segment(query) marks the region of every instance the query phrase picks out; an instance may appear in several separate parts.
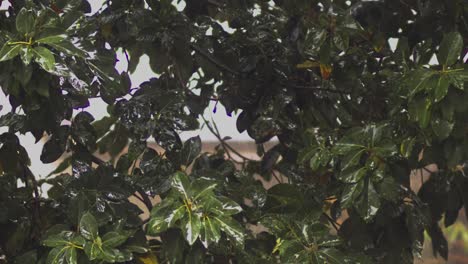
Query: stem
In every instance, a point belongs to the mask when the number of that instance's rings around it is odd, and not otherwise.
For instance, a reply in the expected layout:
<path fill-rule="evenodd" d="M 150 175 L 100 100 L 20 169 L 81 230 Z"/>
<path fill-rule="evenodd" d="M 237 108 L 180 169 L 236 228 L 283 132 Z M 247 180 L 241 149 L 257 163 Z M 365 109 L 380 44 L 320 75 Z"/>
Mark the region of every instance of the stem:
<path fill-rule="evenodd" d="M 280 178 L 279 177 L 272 169 L 271 173 L 278 182 L 279 183 L 283 183 L 282 179 Z"/>
<path fill-rule="evenodd" d="M 153 207 L 151 200 L 148 197 L 144 191 L 141 187 L 137 187 L 137 192 L 141 197 L 143 201 L 142 201 L 149 211 L 150 213 Z"/>
<path fill-rule="evenodd" d="M 32 41 L 32 37 L 30 37 L 28 41 L 20 41 L 12 42 L 8 42 L 8 45 L 12 46 L 15 45 L 26 45 L 31 46 L 34 42 Z"/>
<path fill-rule="evenodd" d="M 338 228 L 339 224 L 334 221 L 328 214 L 324 213 L 323 214 L 332 225 L 338 233 L 339 229 Z"/>
<path fill-rule="evenodd" d="M 253 161 L 253 160 L 241 154 L 228 144 L 226 143 L 224 139 L 222 139 L 216 124 L 215 125 L 213 121 L 214 126 L 214 130 L 213 128 L 203 116 L 203 119 L 205 123 L 210 131 L 220 142 L 223 148 L 230 159 L 234 160 L 230 154 L 229 152 L 231 152 L 233 153 L 244 160 L 246 160 Z"/>
<path fill-rule="evenodd" d="M 444 67 L 442 71 L 439 72 L 444 73 L 448 73 L 462 71 L 465 69 L 463 68 L 454 69 L 450 70 L 447 70 L 445 66 L 442 67 Z"/>
<path fill-rule="evenodd" d="M 345 94 L 350 94 L 350 92 L 343 91 L 339 90 L 336 90 L 328 88 L 314 87 L 310 86 L 294 85 L 289 85 L 290 87 L 298 89 L 307 89 L 312 90 L 323 91 L 332 93 Z"/>

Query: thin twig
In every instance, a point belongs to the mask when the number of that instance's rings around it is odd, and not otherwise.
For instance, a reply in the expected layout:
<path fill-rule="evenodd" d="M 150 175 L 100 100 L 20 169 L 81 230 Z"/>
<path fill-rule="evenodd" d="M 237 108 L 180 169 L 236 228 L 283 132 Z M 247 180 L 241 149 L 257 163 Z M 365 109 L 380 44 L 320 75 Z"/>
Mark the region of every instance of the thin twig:
<path fill-rule="evenodd" d="M 137 192 L 141 197 L 143 200 L 143 202 L 149 211 L 150 213 L 152 210 L 153 206 L 151 201 L 144 191 L 141 187 L 137 187 Z"/>
<path fill-rule="evenodd" d="M 328 215 L 329 214 L 323 213 L 323 214 L 328 220 L 330 222 L 337 232 L 339 231 L 339 230 L 338 226 L 342 226 L 339 224 Z"/>
<path fill-rule="evenodd" d="M 217 127 L 216 124 L 215 125 L 213 121 L 214 127 L 214 128 L 210 125 L 208 121 L 203 117 L 203 119 L 209 130 L 216 138 L 220 141 L 221 145 L 225 151 L 229 158 L 235 161 L 230 154 L 231 151 L 233 153 L 244 160 L 253 161 L 253 160 L 241 154 L 228 144 L 225 141 L 221 136 Z"/>
<path fill-rule="evenodd" d="M 431 174 L 435 173 L 435 171 L 432 171 L 426 168 L 427 167 L 422 167 L 422 169 Z"/>
<path fill-rule="evenodd" d="M 271 173 L 277 181 L 279 183 L 283 183 L 283 181 L 272 169 Z"/>
<path fill-rule="evenodd" d="M 350 92 L 348 92 L 340 90 L 336 90 L 328 88 L 316 87 L 311 86 L 295 85 L 287 85 L 286 83 L 287 86 L 298 89 L 305 89 L 321 91 L 333 93 L 344 94 L 350 94 Z"/>

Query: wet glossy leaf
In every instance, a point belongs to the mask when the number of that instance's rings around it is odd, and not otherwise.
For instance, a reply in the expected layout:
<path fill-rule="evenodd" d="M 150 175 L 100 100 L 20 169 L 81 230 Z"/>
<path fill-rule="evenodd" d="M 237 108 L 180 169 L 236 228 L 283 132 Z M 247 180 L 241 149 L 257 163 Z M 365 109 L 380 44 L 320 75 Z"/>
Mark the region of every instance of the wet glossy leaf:
<path fill-rule="evenodd" d="M 181 164 L 185 165 L 186 166 L 190 165 L 196 157 L 200 154 L 201 150 L 201 140 L 199 136 L 195 137 L 193 137 L 184 142 L 181 152 Z"/>
<path fill-rule="evenodd" d="M 443 140 L 450 136 L 454 126 L 454 124 L 449 122 L 445 120 L 437 119 L 435 119 L 431 121 L 432 128 L 434 132 L 440 140 Z"/>
<path fill-rule="evenodd" d="M 97 222 L 95 218 L 90 212 L 86 213 L 81 217 L 79 225 L 80 229 L 80 234 L 84 237 L 89 240 L 93 240 L 97 238 L 98 236 L 98 226 Z"/>
<path fill-rule="evenodd" d="M 20 54 L 21 48 L 21 46 L 19 45 L 11 45 L 7 43 L 6 42 L 0 51 L 0 62 L 1 62 L 13 59 L 15 57 Z"/>
<path fill-rule="evenodd" d="M 38 39 L 34 42 L 39 43 L 47 44 L 52 43 L 57 43 L 61 42 L 65 40 L 67 36 L 65 35 L 54 35 L 50 36 L 47 36 L 43 38 L 39 39 Z"/>
<path fill-rule="evenodd" d="M 191 214 L 193 215 L 189 215 L 189 217 L 185 219 L 183 228 L 183 232 L 186 240 L 190 245 L 194 244 L 198 238 L 201 232 L 202 223 L 201 219 L 199 215 Z"/>
<path fill-rule="evenodd" d="M 33 49 L 34 57 L 35 61 L 46 71 L 50 72 L 54 70 L 55 68 L 55 58 L 52 52 L 48 49 L 44 47 L 36 47 Z"/>
<path fill-rule="evenodd" d="M 366 181 L 364 184 L 364 188 L 361 194 L 355 202 L 355 207 L 358 212 L 364 220 L 368 221 L 372 219 L 380 208 L 381 204 L 379 196 L 376 191 L 371 181 Z"/>
<path fill-rule="evenodd" d="M 350 168 L 343 171 L 339 173 L 338 179 L 346 183 L 354 183 L 358 182 L 364 177 L 365 177 L 368 171 L 369 170 L 365 167 L 360 167 L 362 168 Z"/>
<path fill-rule="evenodd" d="M 446 34 L 445 34 L 439 48 L 439 52 L 437 54 L 437 58 L 440 64 L 447 66 L 453 65 L 457 60 L 460 55 L 461 51 L 463 47 L 463 39 L 459 32 L 451 32 Z"/>
<path fill-rule="evenodd" d="M 442 73 L 439 77 L 438 75 L 435 81 L 435 86 L 434 91 L 435 101 L 437 102 L 441 100 L 447 95 L 450 83 L 450 81 L 448 77 L 443 74 Z"/>
<path fill-rule="evenodd" d="M 419 124 L 420 128 L 425 128 L 429 125 L 430 121 L 431 113 L 431 106 L 432 104 L 429 98 L 420 98 L 410 103 L 409 108 L 410 114 Z"/>
<path fill-rule="evenodd" d="M 237 243 L 242 244 L 244 243 L 244 233 L 239 223 L 230 218 L 226 217 L 220 217 L 214 217 L 214 221 L 218 224 L 221 230 L 223 231 Z"/>
<path fill-rule="evenodd" d="M 120 234 L 117 232 L 112 231 L 102 236 L 102 242 L 103 246 L 111 247 L 111 248 L 120 246 L 121 245 L 128 239 L 128 236 Z"/>

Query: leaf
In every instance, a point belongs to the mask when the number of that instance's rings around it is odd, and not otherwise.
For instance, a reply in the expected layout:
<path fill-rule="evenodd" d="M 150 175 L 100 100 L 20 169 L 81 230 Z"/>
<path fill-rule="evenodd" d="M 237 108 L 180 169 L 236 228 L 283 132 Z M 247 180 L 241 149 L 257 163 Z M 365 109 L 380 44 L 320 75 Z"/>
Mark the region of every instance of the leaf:
<path fill-rule="evenodd" d="M 54 247 L 65 246 L 67 245 L 74 234 L 73 232 L 69 231 L 63 231 L 59 234 L 49 236 L 42 242 L 44 246 L 50 247 Z"/>
<path fill-rule="evenodd" d="M 366 176 L 368 170 L 366 167 L 363 167 L 359 168 L 350 168 L 339 173 L 337 178 L 341 181 L 347 183 L 354 183 L 359 182 L 362 178 Z"/>
<path fill-rule="evenodd" d="M 269 189 L 267 193 L 267 199 L 264 208 L 269 212 L 286 213 L 290 213 L 295 212 L 301 209 L 303 205 L 304 198 L 301 193 L 294 185 L 290 184 L 277 184 Z"/>
<path fill-rule="evenodd" d="M 377 155 L 382 158 L 386 158 L 394 156 L 398 154 L 398 149 L 394 143 L 392 142 L 382 142 L 382 143 L 372 149 L 373 153 L 376 155 Z"/>
<path fill-rule="evenodd" d="M 234 215 L 239 213 L 242 211 L 242 207 L 234 201 L 226 197 L 222 196 L 218 196 L 216 199 L 221 202 L 222 205 L 221 210 L 223 215 Z"/>
<path fill-rule="evenodd" d="M 128 238 L 128 236 L 120 234 L 120 233 L 113 231 L 106 233 L 102 238 L 102 245 L 105 246 L 112 248 L 117 247 L 123 244 Z"/>
<path fill-rule="evenodd" d="M 48 42 L 47 44 L 52 47 L 68 55 L 72 56 L 76 56 L 82 58 L 86 58 L 87 56 L 86 52 L 84 51 L 80 48 L 74 45 L 74 44 L 67 40 L 64 40 L 60 42 Z"/>
<path fill-rule="evenodd" d="M 408 95 L 409 99 L 410 99 L 420 91 L 425 89 L 428 87 L 429 81 L 434 74 L 435 72 L 431 70 L 423 68 L 414 71 L 405 78 L 405 82 L 409 90 L 409 94 Z"/>
<path fill-rule="evenodd" d="M 297 63 L 296 68 L 301 69 L 308 69 L 318 67 L 320 66 L 320 63 L 315 61 L 306 60 L 306 61 L 302 62 L 304 63 L 298 64 Z"/>
<path fill-rule="evenodd" d="M 446 34 L 445 34 L 439 48 L 439 52 L 437 54 L 437 58 L 440 64 L 446 66 L 450 66 L 454 64 L 458 59 L 461 53 L 463 46 L 463 39 L 459 32 L 451 32 Z"/>
<path fill-rule="evenodd" d="M 142 256 L 139 256 L 137 259 L 139 264 L 159 264 L 159 263 L 156 256 L 152 253 L 148 253 Z"/>
<path fill-rule="evenodd" d="M 353 205 L 355 201 L 363 191 L 364 187 L 364 180 L 358 182 L 353 184 L 349 184 L 345 185 L 344 189 L 341 195 L 341 204 L 342 208 L 351 208 Z"/>
<path fill-rule="evenodd" d="M 179 193 L 183 195 L 185 199 L 189 199 L 191 196 L 189 192 L 190 184 L 189 180 L 186 174 L 182 172 L 177 172 L 173 175 L 172 180 L 172 185 Z"/>
<path fill-rule="evenodd" d="M 354 206 L 360 215 L 365 221 L 369 221 L 375 216 L 381 205 L 379 196 L 376 191 L 371 181 L 366 179 L 363 191 L 360 195 L 355 202 Z"/>
<path fill-rule="evenodd" d="M 346 170 L 354 166 L 358 165 L 359 162 L 365 150 L 366 149 L 360 149 L 360 150 L 348 152 L 346 156 L 345 155 L 342 161 L 342 170 Z"/>
<path fill-rule="evenodd" d="M 196 157 L 200 154 L 202 145 L 201 140 L 199 136 L 197 136 L 189 139 L 185 142 L 184 143 L 181 152 L 181 160 L 180 158 L 181 164 L 182 164 L 186 166 L 190 165 Z"/>
<path fill-rule="evenodd" d="M 435 119 L 431 122 L 432 128 L 434 132 L 440 140 L 443 140 L 449 137 L 453 129 L 454 125 L 454 124 L 449 122 L 445 120 L 437 119 Z"/>
<path fill-rule="evenodd" d="M 65 150 L 65 142 L 63 142 L 55 136 L 52 136 L 44 145 L 40 158 L 40 160 L 44 163 L 50 163 L 54 162 L 61 157 Z"/>
<path fill-rule="evenodd" d="M 69 246 L 66 246 L 62 247 L 56 247 L 51 250 L 48 255 L 46 262 L 48 264 L 65 264 L 63 263 L 72 264 L 76 264 L 78 263 L 77 252 L 75 247 Z"/>
<path fill-rule="evenodd" d="M 333 151 L 338 154 L 345 154 L 351 151 L 358 151 L 361 149 L 365 149 L 366 147 L 366 146 L 359 144 L 352 143 L 346 142 L 339 142 L 334 146 Z"/>
<path fill-rule="evenodd" d="M 98 226 L 97 222 L 95 218 L 91 213 L 87 212 L 81 218 L 79 226 L 80 234 L 85 238 L 89 240 L 93 240 L 97 238 L 98 236 Z"/>
<path fill-rule="evenodd" d="M 48 49 L 44 47 L 38 46 L 33 49 L 33 51 L 35 55 L 35 61 L 46 71 L 50 72 L 54 71 L 55 67 L 55 58 L 52 52 Z"/>
<path fill-rule="evenodd" d="M 418 122 L 420 127 L 422 128 L 426 128 L 429 124 L 430 119 L 431 115 L 431 111 L 430 109 L 432 104 L 430 99 L 428 98 L 422 97 L 418 99 L 417 99 L 410 103 L 409 108 L 410 115 L 411 115 L 414 120 Z"/>
<path fill-rule="evenodd" d="M 16 28 L 18 32 L 24 34 L 28 34 L 32 32 L 34 28 L 35 18 L 33 11 L 22 8 L 19 12 L 16 17 Z"/>
<path fill-rule="evenodd" d="M 220 240 L 221 236 L 221 231 L 220 227 L 217 222 L 213 221 L 210 217 L 205 217 L 202 224 L 201 239 L 202 244 L 207 248 L 208 248 L 209 244 L 212 243 L 216 243 Z"/>
<path fill-rule="evenodd" d="M 324 263 L 331 264 L 344 264 L 349 262 L 345 261 L 345 255 L 340 251 L 334 248 L 325 248 L 316 253 L 326 260 Z"/>
<path fill-rule="evenodd" d="M 197 215 L 192 213 L 187 219 L 184 224 L 182 230 L 184 234 L 186 241 L 191 245 L 193 245 L 196 241 L 200 234 L 201 230 L 201 225 L 202 223 L 200 217 Z"/>
<path fill-rule="evenodd" d="M 440 74 L 437 78 L 434 90 L 434 96 L 435 102 L 439 102 L 440 101 L 447 95 L 450 83 L 450 80 L 448 76 L 444 74 Z"/>
<path fill-rule="evenodd" d="M 68 263 L 69 264 L 77 264 L 78 262 L 78 256 L 76 248 L 72 247 L 68 247 L 66 251 L 66 259 Z"/>
<path fill-rule="evenodd" d="M 217 183 L 213 181 L 201 178 L 193 181 L 190 188 L 190 193 L 194 194 L 193 200 L 195 201 L 199 199 L 203 199 L 204 196 L 212 194 L 212 192 L 215 188 L 217 185 Z"/>
<path fill-rule="evenodd" d="M 46 262 L 46 264 L 62 264 L 68 262 L 66 261 L 67 253 L 67 248 L 65 247 L 55 247 L 57 248 L 53 248 L 49 253 Z"/>
<path fill-rule="evenodd" d="M 0 51 L 0 62 L 5 61 L 12 59 L 18 55 L 19 55 L 21 49 L 21 45 L 11 45 L 7 43 L 6 42 Z"/>
<path fill-rule="evenodd" d="M 347 32 L 342 32 L 335 34 L 333 37 L 333 41 L 336 47 L 340 50 L 345 51 L 348 49 L 349 45 L 349 37 L 347 34 Z"/>
<path fill-rule="evenodd" d="M 34 56 L 34 54 L 32 50 L 31 46 L 27 45 L 29 46 L 23 46 L 20 51 L 21 57 L 22 60 L 25 65 L 29 65 L 32 60 Z M 31 71 L 32 73 L 32 70 Z"/>
<path fill-rule="evenodd" d="M 53 43 L 59 43 L 65 40 L 67 36 L 63 34 L 61 35 L 56 35 L 48 36 L 35 40 L 36 43 L 48 44 Z"/>
<path fill-rule="evenodd" d="M 229 237 L 233 238 L 235 242 L 242 245 L 244 242 L 244 233 L 240 224 L 231 218 L 220 216 L 218 217 L 214 217 L 215 222 L 220 226 L 221 230 L 225 232 Z"/>
<path fill-rule="evenodd" d="M 405 158 L 409 158 L 411 156 L 415 143 L 416 137 L 411 137 L 402 141 L 401 145 L 400 146 L 400 154 L 404 156 Z"/>
<path fill-rule="evenodd" d="M 159 205 L 153 208 L 151 214 L 151 218 L 148 224 L 148 232 L 152 235 L 156 235 L 166 230 L 174 225 L 176 221 L 182 218 L 186 212 L 187 209 L 185 205 L 177 203 L 173 204 L 174 203 L 169 203 L 169 205 Z M 166 199 L 163 203 L 167 201 Z"/>
<path fill-rule="evenodd" d="M 447 74 L 451 84 L 457 88 L 461 90 L 464 90 L 464 85 L 467 80 L 468 82 L 468 69 L 460 68 L 459 69 L 455 69 L 446 73 Z"/>

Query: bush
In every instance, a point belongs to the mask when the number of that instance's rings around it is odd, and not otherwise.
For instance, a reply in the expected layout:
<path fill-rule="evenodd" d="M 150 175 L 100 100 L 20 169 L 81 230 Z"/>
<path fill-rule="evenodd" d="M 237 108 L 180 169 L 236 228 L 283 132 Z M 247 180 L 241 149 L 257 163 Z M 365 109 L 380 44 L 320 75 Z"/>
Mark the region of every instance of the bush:
<path fill-rule="evenodd" d="M 0 125 L 9 131 L 0 135 L 0 263 L 336 263 L 412 263 L 420 254 L 426 230 L 431 238 L 435 255 L 448 257 L 448 247 L 439 222 L 449 227 L 456 221 L 459 210 L 468 204 L 468 95 L 464 86 L 468 79 L 468 70 L 462 61 L 468 53 L 468 6 L 464 0 L 347 1 L 314 0 L 184 0 L 176 6 L 168 0 L 141 0 L 109 1 L 93 15 L 88 0 L 17 0 L 0 13 L 0 84 L 13 110 L 0 117 Z M 200 118 L 212 101 L 224 106 L 228 115 L 237 114 L 237 129 L 248 133 L 256 142 L 261 161 L 247 159 L 219 135 L 216 125 Z M 30 159 L 16 135 L 30 133 L 39 141 L 47 136 L 40 159 L 43 163 L 62 162 L 49 177 L 39 178 L 29 169 Z M 182 142 L 179 132 L 197 129 L 206 125 L 221 141 L 216 153 L 201 153 L 201 141 L 198 136 Z M 134 72 L 142 55 L 149 56 L 151 70 L 159 75 L 135 87 L 128 75 Z M 106 101 L 108 115 L 99 121 L 86 111 L 92 97 Z M 418 169 L 431 175 L 416 194 L 410 187 L 410 174 Z M 125 53 L 129 70 L 119 73 L 115 68 L 117 52 Z M 139 218 L 143 210 L 128 200 L 131 196 L 152 213 L 148 219 Z M 254 175 L 278 183 L 267 191 Z M 153 140 L 163 149 L 162 154 L 146 146 Z M 276 142 L 274 148 L 266 149 L 265 142 Z M 162 201 L 155 205 L 151 199 L 157 195 Z M 438 169 L 430 172 L 427 166 L 436 164 Z M 109 159 L 101 160 L 99 153 L 108 155 Z"/>

